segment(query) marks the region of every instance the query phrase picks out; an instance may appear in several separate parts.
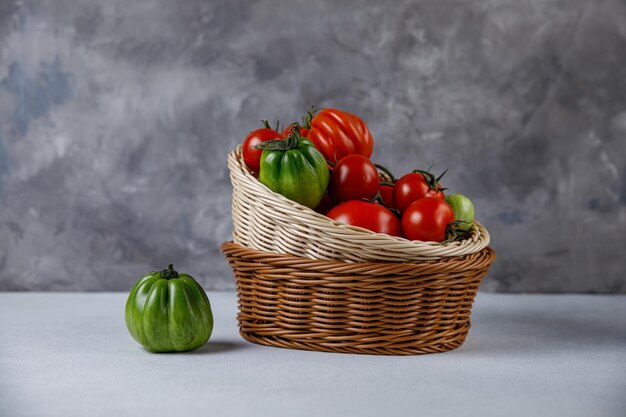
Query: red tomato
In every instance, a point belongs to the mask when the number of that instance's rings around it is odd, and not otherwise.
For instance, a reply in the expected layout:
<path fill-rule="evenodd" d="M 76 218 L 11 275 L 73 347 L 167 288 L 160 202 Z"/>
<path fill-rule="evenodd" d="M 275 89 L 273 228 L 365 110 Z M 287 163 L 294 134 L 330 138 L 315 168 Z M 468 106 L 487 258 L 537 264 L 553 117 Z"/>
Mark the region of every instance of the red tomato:
<path fill-rule="evenodd" d="M 353 200 L 365 199 L 370 200 L 375 196 L 379 188 L 379 176 L 378 171 L 373 163 L 367 158 L 361 155 L 352 154 L 344 157 L 334 167 L 330 177 L 329 188 L 329 193 L 334 202 L 338 203 Z"/>
<path fill-rule="evenodd" d="M 313 210 L 320 214 L 326 215 L 335 205 L 327 194 L 325 194 L 322 199 L 318 206 Z"/>
<path fill-rule="evenodd" d="M 325 157 L 330 163 L 335 163 L 344 157 L 351 154 L 358 154 L 369 158 L 373 150 L 373 138 L 367 126 L 362 119 L 355 115 L 341 110 L 327 108 L 321 110 L 315 114 L 311 111 L 305 119 L 302 131 L 302 135 L 311 140 L 316 147 Z"/>
<path fill-rule="evenodd" d="M 446 230 L 448 225 L 455 220 L 454 212 L 450 206 L 443 200 L 438 198 L 426 197 L 413 202 L 405 211 L 402 217 L 402 229 L 407 239 L 413 240 L 441 242 L 446 240 Z"/>
<path fill-rule="evenodd" d="M 336 221 L 364 228 L 379 233 L 384 233 L 393 236 L 402 236 L 401 224 L 397 217 L 390 211 L 386 208 L 378 204 L 362 201 L 354 200 L 340 204 L 328 212 L 327 216 Z"/>
<path fill-rule="evenodd" d="M 284 139 L 285 136 L 273 129 L 269 128 L 269 124 L 265 124 L 265 120 L 264 123 L 266 127 L 252 131 L 248 135 L 244 141 L 242 146 L 244 162 L 253 172 L 258 173 L 260 168 L 260 159 L 263 151 L 260 149 L 256 149 L 255 146 L 269 140 Z"/>
<path fill-rule="evenodd" d="M 294 122 L 284 128 L 282 134 L 286 137 L 289 135 L 294 127 L 298 127 L 301 136 L 306 137 L 309 131 L 310 130 L 298 124 L 299 123 Z"/>
<path fill-rule="evenodd" d="M 391 171 L 384 166 L 379 164 L 374 164 L 379 172 L 380 186 L 378 191 L 383 205 L 389 208 L 393 208 L 393 191 L 395 184 L 397 180 Z"/>
<path fill-rule="evenodd" d="M 393 193 L 393 207 L 403 212 L 415 201 L 422 198 L 429 197 L 444 199 L 443 189 L 432 174 L 419 172 L 412 172 L 401 177 L 396 183 Z"/>
<path fill-rule="evenodd" d="M 393 208 L 393 196 L 394 184 L 386 182 L 381 182 L 380 185 L 379 192 L 381 196 L 384 205 L 389 208 Z"/>

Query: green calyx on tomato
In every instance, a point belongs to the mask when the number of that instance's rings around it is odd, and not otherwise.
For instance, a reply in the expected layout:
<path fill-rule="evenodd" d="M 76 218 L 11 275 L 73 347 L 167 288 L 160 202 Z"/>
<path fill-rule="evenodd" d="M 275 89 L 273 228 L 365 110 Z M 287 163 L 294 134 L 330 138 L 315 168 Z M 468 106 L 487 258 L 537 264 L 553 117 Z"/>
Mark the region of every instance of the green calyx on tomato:
<path fill-rule="evenodd" d="M 296 202 L 313 209 L 318 206 L 326 191 L 329 180 L 329 170 L 325 158 L 308 139 L 301 136 L 299 129 L 296 125 L 285 140 L 275 140 L 262 143 L 256 147 L 263 150 L 260 163 L 259 181 L 272 190 Z"/>
<path fill-rule="evenodd" d="M 125 320 L 127 328 L 134 339 L 147 349 L 153 352 L 174 352 L 185 351 L 199 348 L 207 342 L 212 332 L 213 326 L 213 317 L 209 301 L 203 289 L 190 275 L 183 273 L 178 273 L 170 263 L 167 269 L 157 272 L 150 272 L 139 280 L 130 292 L 125 308 Z"/>
<path fill-rule="evenodd" d="M 305 116 L 302 119 L 302 126 L 306 129 L 310 129 L 312 120 L 315 117 L 316 113 L 320 111 L 320 110 L 316 105 L 312 105 Z"/>
<path fill-rule="evenodd" d="M 375 166 L 379 172 L 380 182 L 378 193 L 380 197 L 380 201 L 386 208 L 393 209 L 393 191 L 397 180 L 394 175 L 389 169 L 382 165 L 376 163 Z"/>
<path fill-rule="evenodd" d="M 257 148 L 258 145 L 264 142 L 271 140 L 283 139 L 286 135 L 284 135 L 278 131 L 279 125 L 277 121 L 276 129 L 272 129 L 267 120 L 261 120 L 264 127 L 250 132 L 242 144 L 242 152 L 244 161 L 250 170 L 258 174 L 260 167 L 260 161 L 262 150 Z"/>
<path fill-rule="evenodd" d="M 169 264 L 167 269 L 162 270 L 161 272 L 161 276 L 162 278 L 167 280 L 177 278 L 179 277 L 178 271 L 174 270 L 173 265 L 174 264 Z"/>
<path fill-rule="evenodd" d="M 454 220 L 447 225 L 445 233 L 446 239 L 440 243 L 446 244 L 466 237 L 470 234 L 467 230 L 460 228 L 467 223 L 465 221 Z"/>
<path fill-rule="evenodd" d="M 446 197 L 445 200 L 450 206 L 454 212 L 456 224 L 455 229 L 462 231 L 468 231 L 472 226 L 475 214 L 475 209 L 471 200 L 462 194 L 451 194 Z"/>
<path fill-rule="evenodd" d="M 414 170 L 413 172 L 403 175 L 396 183 L 393 192 L 393 206 L 401 212 L 403 212 L 414 202 L 422 198 L 429 197 L 442 199 L 446 198 L 443 191 L 446 189 L 440 186 L 439 182 L 447 170 L 437 178 L 430 171 Z"/>
<path fill-rule="evenodd" d="M 447 189 L 440 186 L 439 182 L 447 172 L 447 169 L 443 171 L 443 173 L 436 177 L 429 171 L 420 170 L 416 169 L 411 172 L 418 173 L 423 175 L 424 179 L 431 190 L 438 191 L 444 191 Z"/>

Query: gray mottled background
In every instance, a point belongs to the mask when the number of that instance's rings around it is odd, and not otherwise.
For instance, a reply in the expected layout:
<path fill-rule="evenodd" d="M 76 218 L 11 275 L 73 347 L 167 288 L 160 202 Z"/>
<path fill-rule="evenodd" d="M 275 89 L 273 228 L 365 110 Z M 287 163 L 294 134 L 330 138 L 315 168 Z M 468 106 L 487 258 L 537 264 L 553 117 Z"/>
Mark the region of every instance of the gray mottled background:
<path fill-rule="evenodd" d="M 362 1 L 106 0 L 0 0 L 0 290 L 128 290 L 143 273 L 171 262 L 200 279 L 206 288 L 233 288 L 231 274 L 217 247 L 231 235 L 230 192 L 225 155 L 265 118 L 295 121 L 313 104 L 342 108 L 364 117 L 375 137 L 374 159 L 401 172 L 437 161 L 436 169 L 450 168 L 446 185 L 454 192 L 462 192 L 476 201 L 478 218 L 490 229 L 499 258 L 482 290 L 517 292 L 625 292 L 626 217 L 626 5 L 624 1 L 547 0 L 449 1 Z"/>

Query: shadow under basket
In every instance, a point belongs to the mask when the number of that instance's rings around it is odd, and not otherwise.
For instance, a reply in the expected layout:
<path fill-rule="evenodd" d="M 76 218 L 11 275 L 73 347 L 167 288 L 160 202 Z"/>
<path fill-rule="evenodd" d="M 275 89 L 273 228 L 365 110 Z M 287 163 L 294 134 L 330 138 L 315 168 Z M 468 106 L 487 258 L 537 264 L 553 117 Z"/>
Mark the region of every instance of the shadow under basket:
<path fill-rule="evenodd" d="M 255 250 L 229 241 L 220 246 L 235 273 L 239 304 L 238 321 L 242 337 L 254 343 L 277 347 L 332 352 L 395 355 L 406 355 L 443 352 L 457 348 L 463 343 L 470 327 L 470 311 L 479 285 L 495 258 L 495 252 L 489 247 L 468 255 L 402 263 L 357 262 L 353 263 L 334 260 L 321 260 Z"/>

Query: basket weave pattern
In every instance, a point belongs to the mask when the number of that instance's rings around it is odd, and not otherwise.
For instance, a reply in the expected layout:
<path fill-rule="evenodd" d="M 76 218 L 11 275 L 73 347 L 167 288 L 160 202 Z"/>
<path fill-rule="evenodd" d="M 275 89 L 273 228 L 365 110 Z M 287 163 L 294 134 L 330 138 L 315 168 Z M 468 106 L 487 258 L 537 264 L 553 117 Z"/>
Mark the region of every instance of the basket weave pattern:
<path fill-rule="evenodd" d="M 234 242 L 226 242 L 220 247 L 233 269 L 237 285 L 239 304 L 238 318 L 241 336 L 252 342 L 271 346 L 333 352 L 400 355 L 441 352 L 456 348 L 463 343 L 470 327 L 470 310 L 478 287 L 495 257 L 495 252 L 488 247 L 490 239 L 488 231 L 476 221 L 468 238 L 447 244 L 411 241 L 336 222 L 288 199 L 264 186 L 247 170 L 239 146 L 227 157 L 233 189 L 232 209 Z"/>
<path fill-rule="evenodd" d="M 220 247 L 235 272 L 239 302 L 238 318 L 241 335 L 250 342 L 280 347 L 333 352 L 402 355 L 441 352 L 456 348 L 463 343 L 470 327 L 470 310 L 478 287 L 495 257 L 495 253 L 490 247 L 468 255 L 412 263 L 348 262 L 317 260 L 251 249 L 228 241 Z"/>

